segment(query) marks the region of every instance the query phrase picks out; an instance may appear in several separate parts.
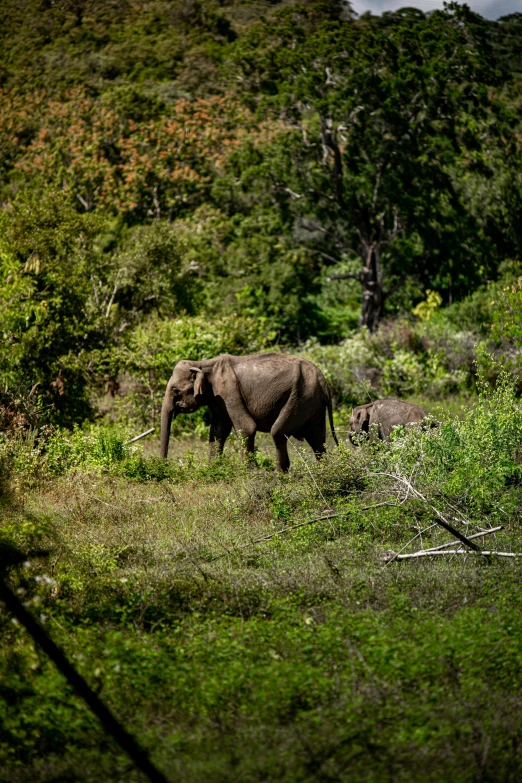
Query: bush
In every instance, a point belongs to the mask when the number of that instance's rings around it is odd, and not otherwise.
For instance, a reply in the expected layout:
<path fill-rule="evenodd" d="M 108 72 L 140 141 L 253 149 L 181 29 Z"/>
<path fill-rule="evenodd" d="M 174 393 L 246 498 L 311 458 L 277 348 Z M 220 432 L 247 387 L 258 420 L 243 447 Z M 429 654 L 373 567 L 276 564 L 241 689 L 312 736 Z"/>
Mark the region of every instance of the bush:
<path fill-rule="evenodd" d="M 486 513 L 500 515 L 519 502 L 518 492 L 513 492 L 513 485 L 519 484 L 522 474 L 522 404 L 516 395 L 515 382 L 509 373 L 501 372 L 495 387 L 489 388 L 483 381 L 478 403 L 461 418 L 451 418 L 439 428 L 424 430 L 414 428 L 404 437 L 392 439 L 389 449 L 380 449 L 376 462 L 387 472 L 398 476 L 409 477 L 424 494 L 437 499 L 437 505 L 453 502 L 468 514 L 477 516 Z"/>
<path fill-rule="evenodd" d="M 273 342 L 275 335 L 268 330 L 266 320 L 247 317 L 225 316 L 210 319 L 204 316 L 184 316 L 174 319 L 164 319 L 153 316 L 135 328 L 128 337 L 125 348 L 115 354 L 114 361 L 120 365 L 120 395 L 110 407 L 110 414 L 113 419 L 139 422 L 145 426 L 157 424 L 165 387 L 175 365 L 181 359 L 201 360 L 211 358 L 222 353 L 243 354 L 263 351 Z M 173 424 L 174 435 L 184 428 L 201 433 L 206 431 L 206 425 L 203 421 L 206 412 L 202 411 L 193 416 L 177 418 Z"/>
<path fill-rule="evenodd" d="M 353 405 L 366 402 L 376 397 L 390 396 L 397 397 L 425 394 L 433 399 L 440 399 L 450 393 L 458 392 L 473 384 L 473 377 L 475 352 L 473 335 L 458 334 L 435 319 L 417 325 L 405 320 L 383 325 L 374 335 L 363 329 L 343 340 L 338 346 L 322 346 L 315 340 L 308 341 L 299 353 L 319 365 L 331 387 L 334 399 L 338 402 Z"/>

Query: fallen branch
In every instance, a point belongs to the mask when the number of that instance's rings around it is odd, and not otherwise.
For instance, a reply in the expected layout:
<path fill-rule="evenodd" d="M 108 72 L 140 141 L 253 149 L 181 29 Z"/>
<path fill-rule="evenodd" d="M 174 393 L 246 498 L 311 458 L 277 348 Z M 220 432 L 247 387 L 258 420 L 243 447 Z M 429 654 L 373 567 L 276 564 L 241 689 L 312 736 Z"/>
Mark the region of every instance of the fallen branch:
<path fill-rule="evenodd" d="M 522 557 L 522 553 L 499 552 L 492 550 L 488 551 L 484 550 L 475 551 L 471 551 L 467 549 L 460 549 L 456 550 L 421 550 L 417 552 L 408 554 L 390 554 L 389 563 L 395 560 L 414 559 L 422 557 L 428 557 L 454 555 L 458 555 L 462 554 L 469 555 L 494 556 L 513 558 Z"/>
<path fill-rule="evenodd" d="M 469 540 L 475 539 L 489 534 L 495 533 L 503 529 L 503 526 L 499 526 L 494 528 L 467 536 Z M 454 546 L 454 542 L 450 542 L 433 547 L 422 551 L 430 552 L 434 552 Z"/>
<path fill-rule="evenodd" d="M 479 552 L 482 550 L 467 537 L 451 525 L 437 508 L 424 497 L 419 491 L 414 488 L 412 484 L 403 477 L 383 472 L 379 472 L 372 474 L 376 476 L 385 476 L 401 483 L 406 487 L 409 492 L 429 506 L 438 517 L 437 522 L 439 524 L 465 545 L 469 547 L 472 551 Z"/>
<path fill-rule="evenodd" d="M 151 434 L 155 431 L 155 427 L 153 427 L 148 430 L 137 436 L 136 436 L 124 444 L 126 446 L 136 442 L 141 439 Z"/>
<path fill-rule="evenodd" d="M 390 555 L 391 559 L 390 559 L 385 556 L 383 559 L 386 563 L 386 565 L 390 564 L 395 558 L 396 560 L 397 555 L 401 553 L 409 546 L 419 537 L 422 539 L 422 535 L 426 533 L 438 524 L 435 522 L 424 529 L 420 531 L 401 548 L 398 553 L 393 554 L 393 551 Z"/>

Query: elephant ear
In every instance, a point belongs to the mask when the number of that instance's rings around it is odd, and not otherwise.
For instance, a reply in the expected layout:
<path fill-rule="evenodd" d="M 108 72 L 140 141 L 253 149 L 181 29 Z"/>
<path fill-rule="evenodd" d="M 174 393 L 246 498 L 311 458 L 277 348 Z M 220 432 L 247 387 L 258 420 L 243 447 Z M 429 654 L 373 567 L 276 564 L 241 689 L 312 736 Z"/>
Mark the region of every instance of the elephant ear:
<path fill-rule="evenodd" d="M 361 410 L 358 413 L 358 424 L 361 432 L 369 433 L 370 415 L 370 406 L 363 406 Z"/>
<path fill-rule="evenodd" d="M 231 357 L 224 353 L 219 359 L 213 369 L 212 374 L 212 382 L 213 392 L 215 397 L 220 397 L 226 402 L 227 408 L 232 405 L 232 408 L 244 408 L 238 379 L 231 363 Z"/>
<path fill-rule="evenodd" d="M 199 368 L 193 367 L 189 370 L 195 374 L 194 381 L 194 397 L 211 394 L 212 388 L 204 372 Z"/>

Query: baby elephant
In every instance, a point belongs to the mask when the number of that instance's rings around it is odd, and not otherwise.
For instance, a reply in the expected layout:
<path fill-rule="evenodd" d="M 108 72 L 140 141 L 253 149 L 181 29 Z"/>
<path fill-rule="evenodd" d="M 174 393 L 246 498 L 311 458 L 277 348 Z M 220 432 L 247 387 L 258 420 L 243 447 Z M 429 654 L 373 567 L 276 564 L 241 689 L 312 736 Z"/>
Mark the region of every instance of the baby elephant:
<path fill-rule="evenodd" d="M 368 433 L 372 436 L 372 425 L 376 425 L 373 430 L 379 439 L 383 440 L 389 437 L 394 426 L 421 423 L 427 414 L 420 406 L 396 399 L 383 399 L 353 408 L 350 420 L 350 429 L 352 434 Z"/>

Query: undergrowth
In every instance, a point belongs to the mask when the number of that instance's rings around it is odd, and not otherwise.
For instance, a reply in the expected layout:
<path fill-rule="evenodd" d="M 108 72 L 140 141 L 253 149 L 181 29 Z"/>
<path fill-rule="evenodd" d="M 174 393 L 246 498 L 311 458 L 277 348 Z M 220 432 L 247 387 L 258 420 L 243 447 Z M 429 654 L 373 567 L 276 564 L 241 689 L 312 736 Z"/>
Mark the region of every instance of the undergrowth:
<path fill-rule="evenodd" d="M 19 437 L 1 444 L 3 536 L 27 552 L 27 563 L 10 573 L 10 583 L 129 730 L 137 735 L 170 780 L 395 781 L 517 781 L 522 773 L 521 723 L 522 713 L 522 614 L 519 607 L 519 560 L 459 556 L 386 563 L 388 551 L 408 551 L 451 540 L 435 522 L 439 512 L 465 533 L 502 525 L 497 536 L 483 539 L 492 550 L 521 551 L 519 526 L 522 409 L 512 383 L 503 375 L 493 391 L 484 389 L 475 407 L 435 428 L 396 432 L 389 443 L 342 443 L 318 463 L 299 445 L 288 476 L 274 474 L 271 458 L 260 451 L 253 464 L 244 462 L 232 443 L 222 458 L 210 464 L 196 449 L 160 462 L 137 445 L 125 446 L 129 433 L 103 427 Z M 0 613 L 0 781 L 15 783 L 54 781 L 139 781 L 136 773 L 22 629 L 4 611 Z"/>

